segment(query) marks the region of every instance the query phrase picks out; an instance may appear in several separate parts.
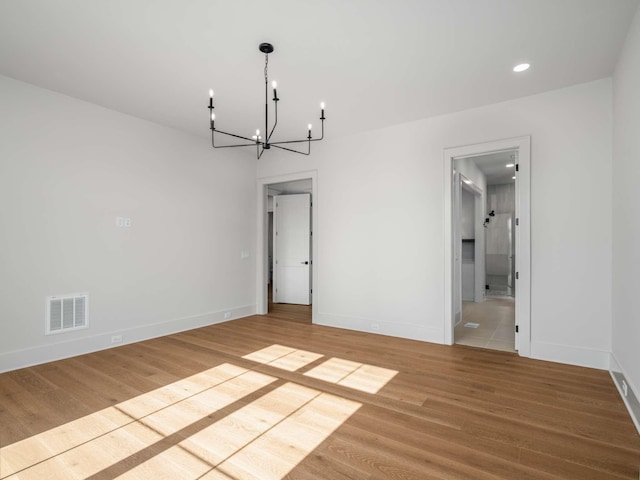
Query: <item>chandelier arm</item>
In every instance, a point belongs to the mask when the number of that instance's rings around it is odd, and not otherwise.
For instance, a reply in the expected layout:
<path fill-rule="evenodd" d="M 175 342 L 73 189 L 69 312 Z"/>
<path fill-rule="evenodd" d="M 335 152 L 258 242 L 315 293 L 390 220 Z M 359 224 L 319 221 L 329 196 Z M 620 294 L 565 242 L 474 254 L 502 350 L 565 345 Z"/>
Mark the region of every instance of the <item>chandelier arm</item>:
<path fill-rule="evenodd" d="M 321 131 L 321 137 L 316 139 L 308 139 L 287 141 L 273 142 L 270 143 L 270 145 L 277 146 L 277 145 L 286 144 L 299 143 L 310 142 L 314 142 L 323 140 L 324 136 L 324 119 L 320 119 L 322 120 Z"/>
<path fill-rule="evenodd" d="M 324 136 L 324 113 L 321 118 L 321 137 L 318 139 L 315 140 L 318 141 L 323 140 Z"/>
<path fill-rule="evenodd" d="M 319 141 L 323 140 L 324 136 L 324 119 L 325 121 L 324 115 L 324 111 L 323 109 L 323 113 L 321 117 L 320 116 L 321 124 L 321 137 L 317 139 L 311 139 L 311 141 Z"/>
<path fill-rule="evenodd" d="M 212 145 L 214 149 L 215 148 L 228 148 L 243 147 L 252 146 L 255 144 L 253 143 L 249 144 L 241 144 L 216 146 L 217 145 Z"/>
<path fill-rule="evenodd" d="M 303 152 L 288 148 L 280 146 L 275 144 L 270 144 L 275 148 L 276 148 L 280 149 L 299 154 L 306 155 L 310 155 L 310 144 L 308 144 L 308 150 L 307 152 Z"/>
<path fill-rule="evenodd" d="M 269 145 L 275 146 L 285 144 L 303 143 L 314 142 L 322 140 L 321 138 L 315 139 L 310 139 L 306 138 L 308 139 L 296 140 L 286 141 L 274 142 L 270 142 Z"/>
<path fill-rule="evenodd" d="M 275 113 L 275 122 L 273 126 L 271 131 L 268 136 L 266 142 L 269 143 L 269 141 L 277 125 L 278 119 L 278 112 L 277 108 L 278 100 L 276 99 L 274 99 Z"/>
<path fill-rule="evenodd" d="M 213 129 L 212 132 L 212 143 L 215 149 L 216 148 L 232 147 L 247 146 L 251 146 L 255 144 L 256 143 L 263 143 L 261 142 L 257 142 L 253 139 L 226 132 L 217 129 Z M 213 144 L 214 140 L 214 135 L 216 132 L 221 134 L 238 138 L 252 142 L 248 144 L 241 144 L 222 146 L 216 146 Z"/>

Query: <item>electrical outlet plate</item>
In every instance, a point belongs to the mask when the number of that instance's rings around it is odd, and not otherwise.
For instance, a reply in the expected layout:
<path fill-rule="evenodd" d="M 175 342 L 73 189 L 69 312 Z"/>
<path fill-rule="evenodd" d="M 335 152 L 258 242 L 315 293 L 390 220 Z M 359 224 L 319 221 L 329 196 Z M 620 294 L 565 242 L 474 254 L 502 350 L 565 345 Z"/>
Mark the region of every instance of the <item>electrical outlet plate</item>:
<path fill-rule="evenodd" d="M 123 339 L 122 335 L 115 335 L 111 337 L 111 343 L 113 344 L 117 343 L 121 343 Z"/>
<path fill-rule="evenodd" d="M 224 312 L 224 319 L 226 320 L 231 319 L 231 312 Z"/>
<path fill-rule="evenodd" d="M 132 224 L 131 220 L 132 219 L 127 217 L 117 216 L 116 219 L 116 226 L 120 228 L 130 228 Z"/>
<path fill-rule="evenodd" d="M 628 395 L 628 386 L 625 380 L 623 378 L 622 383 L 622 388 L 624 396 L 627 397 Z"/>

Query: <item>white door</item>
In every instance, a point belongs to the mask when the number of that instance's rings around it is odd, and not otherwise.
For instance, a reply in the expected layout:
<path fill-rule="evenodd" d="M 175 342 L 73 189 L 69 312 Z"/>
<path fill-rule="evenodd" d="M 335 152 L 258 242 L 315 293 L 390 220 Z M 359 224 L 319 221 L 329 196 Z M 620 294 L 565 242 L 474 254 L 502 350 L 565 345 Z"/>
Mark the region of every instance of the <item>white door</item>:
<path fill-rule="evenodd" d="M 311 261 L 310 249 L 311 241 L 311 194 L 306 194 L 274 196 L 274 284 L 273 299 L 274 303 L 283 303 L 311 305 L 310 273 Z"/>

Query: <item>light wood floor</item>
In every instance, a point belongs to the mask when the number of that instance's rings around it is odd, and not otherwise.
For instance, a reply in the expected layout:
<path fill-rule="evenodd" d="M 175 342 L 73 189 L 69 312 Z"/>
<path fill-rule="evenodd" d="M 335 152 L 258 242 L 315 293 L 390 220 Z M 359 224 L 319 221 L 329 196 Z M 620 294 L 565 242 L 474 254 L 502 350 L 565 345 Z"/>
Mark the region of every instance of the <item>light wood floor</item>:
<path fill-rule="evenodd" d="M 520 358 L 514 354 L 462 346 L 449 347 L 312 325 L 296 313 L 296 307 L 279 306 L 267 316 L 255 316 L 0 375 L 0 478 L 113 478 L 324 479 L 579 479 L 638 478 L 640 440 L 607 372 Z"/>

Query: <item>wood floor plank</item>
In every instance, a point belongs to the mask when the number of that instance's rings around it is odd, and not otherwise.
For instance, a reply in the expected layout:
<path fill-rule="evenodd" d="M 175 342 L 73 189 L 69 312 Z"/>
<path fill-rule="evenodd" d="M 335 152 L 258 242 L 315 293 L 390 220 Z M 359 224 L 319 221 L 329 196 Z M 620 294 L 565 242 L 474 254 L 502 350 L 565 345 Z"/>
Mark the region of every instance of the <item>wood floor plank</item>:
<path fill-rule="evenodd" d="M 640 462 L 640 438 L 607 372 L 528 359 L 513 354 L 462 346 L 444 346 L 310 324 L 310 307 L 273 305 L 268 316 L 253 316 L 0 375 L 0 479 L 29 478 L 110 478 L 121 475 L 131 478 L 224 478 L 365 480 L 384 479 L 637 479 Z"/>

